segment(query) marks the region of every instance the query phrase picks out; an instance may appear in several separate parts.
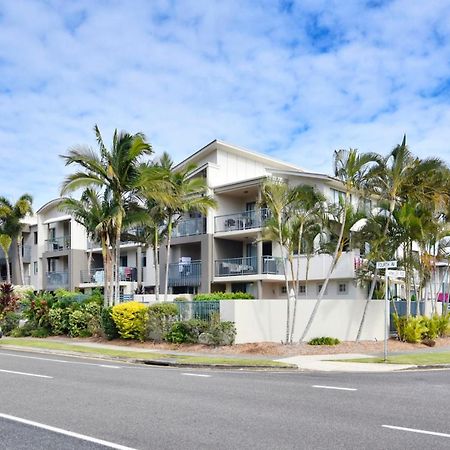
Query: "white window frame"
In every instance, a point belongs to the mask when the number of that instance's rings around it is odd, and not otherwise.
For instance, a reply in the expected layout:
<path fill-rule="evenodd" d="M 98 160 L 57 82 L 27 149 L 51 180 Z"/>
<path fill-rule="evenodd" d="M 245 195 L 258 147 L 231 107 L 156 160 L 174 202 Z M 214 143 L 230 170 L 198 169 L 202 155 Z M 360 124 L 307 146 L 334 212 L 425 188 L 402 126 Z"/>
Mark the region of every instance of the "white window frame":
<path fill-rule="evenodd" d="M 337 294 L 340 295 L 348 295 L 349 290 L 348 287 L 348 283 L 346 282 L 339 282 L 337 288 Z M 341 286 L 344 286 L 344 291 L 341 291 Z"/>

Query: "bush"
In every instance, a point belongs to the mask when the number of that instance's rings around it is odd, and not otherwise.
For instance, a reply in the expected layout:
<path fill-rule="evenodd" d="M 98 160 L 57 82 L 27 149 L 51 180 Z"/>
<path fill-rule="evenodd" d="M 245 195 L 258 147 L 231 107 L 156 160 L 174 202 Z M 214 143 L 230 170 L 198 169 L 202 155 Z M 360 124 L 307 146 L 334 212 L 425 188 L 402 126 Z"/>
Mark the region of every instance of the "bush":
<path fill-rule="evenodd" d="M 107 308 L 103 308 L 101 312 L 101 325 L 102 331 L 105 337 L 109 340 L 111 340 L 119 337 L 119 333 L 114 321 L 112 317 L 112 306 Z"/>
<path fill-rule="evenodd" d="M 148 318 L 146 334 L 148 339 L 160 342 L 166 338 L 167 333 L 169 333 L 174 322 L 177 321 L 179 314 L 178 307 L 172 303 L 158 303 L 150 306 L 148 309 Z"/>
<path fill-rule="evenodd" d="M 215 292 L 217 293 L 202 294 L 198 294 L 193 297 L 193 301 L 208 301 L 227 300 L 250 299 L 254 299 L 254 296 L 250 294 L 242 292 Z"/>
<path fill-rule="evenodd" d="M 49 311 L 49 321 L 51 328 L 52 334 L 57 335 L 67 334 L 69 330 L 69 319 L 70 311 L 68 308 L 54 307 Z"/>
<path fill-rule="evenodd" d="M 36 324 L 30 321 L 27 321 L 22 327 L 18 327 L 12 330 L 10 334 L 10 336 L 15 337 L 24 337 L 31 336 L 32 332 L 37 328 Z"/>
<path fill-rule="evenodd" d="M 165 337 L 168 342 L 175 343 L 198 343 L 199 337 L 202 333 L 208 332 L 209 325 L 207 321 L 200 320 L 196 319 L 192 319 L 188 321 L 181 321 L 173 323 L 172 327 Z"/>
<path fill-rule="evenodd" d="M 432 341 L 438 337 L 442 337 L 447 334 L 450 320 L 450 316 L 449 314 L 441 316 L 435 315 L 429 318 L 420 316 L 416 317 L 411 315 L 408 319 L 406 316 L 399 316 L 394 312 L 393 317 L 394 324 L 397 331 L 399 340 L 411 343 L 417 343 L 425 340 Z"/>
<path fill-rule="evenodd" d="M 330 337 L 325 337 L 318 337 L 311 339 L 308 343 L 308 345 L 327 345 L 331 346 L 340 344 L 340 340 L 336 338 Z"/>
<path fill-rule="evenodd" d="M 438 337 L 440 336 L 439 326 L 440 322 L 440 318 L 438 315 L 434 315 L 430 318 L 426 317 L 422 317 L 421 320 L 422 320 L 422 324 L 426 329 L 422 334 L 421 338 L 424 339 L 434 340 Z"/>
<path fill-rule="evenodd" d="M 405 322 L 404 333 L 403 331 L 404 336 L 404 340 L 409 343 L 417 343 L 421 341 L 425 334 L 428 330 L 422 317 L 418 317 L 410 316 Z"/>
<path fill-rule="evenodd" d="M 3 320 L 1 324 L 1 329 L 3 333 L 5 336 L 10 335 L 10 334 L 15 328 L 19 326 L 20 315 L 14 312 L 10 311 L 5 314 Z"/>
<path fill-rule="evenodd" d="M 236 330 L 233 322 L 220 322 L 216 323 L 211 323 L 209 328 L 207 332 L 202 333 L 199 337 L 198 342 L 202 344 L 215 346 L 232 345 L 234 342 L 236 334 Z"/>
<path fill-rule="evenodd" d="M 140 302 L 127 302 L 114 306 L 112 309 L 112 317 L 119 333 L 120 337 L 126 339 L 135 339 L 144 340 L 148 313 L 148 308 Z"/>
<path fill-rule="evenodd" d="M 29 321 L 35 323 L 37 327 L 41 327 L 46 328 L 50 331 L 51 327 L 49 316 L 50 309 L 55 302 L 56 301 L 52 294 L 47 292 L 45 292 L 37 295 L 33 294 L 28 295 L 26 299 L 22 303 L 24 307 L 23 314 Z"/>
<path fill-rule="evenodd" d="M 18 302 L 19 298 L 14 292 L 13 285 L 8 283 L 0 284 L 0 325 L 3 320 L 5 315 L 9 312 L 15 311 L 18 307 Z"/>
<path fill-rule="evenodd" d="M 96 303 L 91 302 L 82 305 L 80 308 L 72 310 L 69 314 L 68 329 L 69 335 L 72 337 L 87 337 L 100 334 L 101 329 L 100 320 L 100 306 Z"/>
<path fill-rule="evenodd" d="M 31 335 L 32 337 L 41 338 L 47 338 L 49 335 L 49 330 L 43 327 L 39 327 L 31 331 Z"/>

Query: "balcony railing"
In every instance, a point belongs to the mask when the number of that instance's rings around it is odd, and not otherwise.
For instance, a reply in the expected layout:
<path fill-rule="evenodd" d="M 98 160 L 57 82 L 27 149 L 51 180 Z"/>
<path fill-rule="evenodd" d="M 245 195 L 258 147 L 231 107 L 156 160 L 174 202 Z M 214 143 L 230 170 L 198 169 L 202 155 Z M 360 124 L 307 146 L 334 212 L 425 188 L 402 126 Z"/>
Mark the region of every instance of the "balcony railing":
<path fill-rule="evenodd" d="M 244 257 L 225 259 L 215 261 L 215 276 L 219 277 L 222 276 L 232 276 L 253 275 L 258 273 L 257 260 L 256 255 L 251 257 Z M 261 274 L 283 275 L 284 271 L 282 258 L 270 256 L 262 256 Z"/>
<path fill-rule="evenodd" d="M 172 237 L 178 237 L 200 235 L 206 233 L 206 218 L 201 217 L 197 218 L 187 219 L 180 222 L 177 225 L 173 230 Z"/>
<path fill-rule="evenodd" d="M 103 268 L 92 268 L 94 269 L 84 271 L 80 271 L 80 283 L 88 283 L 103 284 L 105 275 Z M 133 267 L 119 267 L 119 281 L 137 282 L 137 268 Z"/>
<path fill-rule="evenodd" d="M 70 243 L 71 239 L 69 234 L 69 236 L 64 236 L 46 240 L 47 251 L 51 252 L 58 251 L 63 251 L 69 249 L 70 249 Z"/>
<path fill-rule="evenodd" d="M 265 208 L 261 208 L 263 209 L 248 211 L 244 211 L 239 213 L 223 215 L 215 217 L 215 232 L 221 232 L 243 230 L 258 228 L 262 227 L 266 221 L 270 216 L 270 211 Z"/>
<path fill-rule="evenodd" d="M 31 259 L 31 246 L 27 245 L 23 245 L 22 248 L 22 259 L 23 263 L 30 263 Z"/>
<path fill-rule="evenodd" d="M 263 274 L 280 275 L 284 275 L 284 271 L 283 260 L 281 257 L 266 256 L 262 256 L 262 272 Z"/>
<path fill-rule="evenodd" d="M 49 288 L 53 288 L 64 287 L 68 286 L 69 282 L 69 276 L 68 272 L 61 271 L 55 272 L 46 272 L 46 287 Z"/>
<path fill-rule="evenodd" d="M 169 268 L 168 281 L 169 286 L 199 286 L 201 282 L 201 261 L 192 261 L 190 262 L 182 262 L 169 264 Z"/>
<path fill-rule="evenodd" d="M 257 266 L 257 257 L 254 256 L 250 257 L 244 257 L 224 259 L 215 261 L 215 276 L 228 276 L 249 275 L 258 273 Z"/>

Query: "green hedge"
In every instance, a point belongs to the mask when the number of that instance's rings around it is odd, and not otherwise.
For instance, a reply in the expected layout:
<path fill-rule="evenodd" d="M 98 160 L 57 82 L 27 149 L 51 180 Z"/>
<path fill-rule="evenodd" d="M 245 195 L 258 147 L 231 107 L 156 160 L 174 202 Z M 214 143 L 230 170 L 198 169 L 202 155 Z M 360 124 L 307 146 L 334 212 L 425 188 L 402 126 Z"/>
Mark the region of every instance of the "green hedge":
<path fill-rule="evenodd" d="M 254 296 L 250 294 L 242 292 L 214 292 L 216 293 L 202 294 L 198 294 L 193 297 L 193 301 L 208 301 L 229 300 L 254 299 Z"/>

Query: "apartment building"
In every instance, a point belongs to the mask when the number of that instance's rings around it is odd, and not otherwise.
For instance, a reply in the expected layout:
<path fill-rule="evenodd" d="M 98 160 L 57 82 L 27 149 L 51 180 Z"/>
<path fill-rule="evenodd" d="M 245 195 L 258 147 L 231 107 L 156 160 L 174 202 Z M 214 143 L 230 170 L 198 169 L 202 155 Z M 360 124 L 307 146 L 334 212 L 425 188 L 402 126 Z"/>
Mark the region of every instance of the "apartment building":
<path fill-rule="evenodd" d="M 180 169 L 191 162 L 198 166 L 192 176 L 205 178 L 212 196 L 217 200 L 217 209 L 209 211 L 206 217 L 194 214 L 182 218 L 173 232 L 168 275 L 170 293 L 176 294 L 218 291 L 243 291 L 251 293 L 258 298 L 285 298 L 284 275 L 280 249 L 272 242 L 262 240 L 262 229 L 270 212 L 258 206 L 264 181 L 269 177 L 283 180 L 291 186 L 304 184 L 313 186 L 331 201 L 338 202 L 343 190 L 341 183 L 328 175 L 306 171 L 294 165 L 215 140 L 182 161 L 175 169 Z M 88 240 L 84 228 L 60 208 L 61 199 L 55 199 L 42 206 L 27 222 L 23 235 L 23 259 L 26 281 L 37 289 L 54 290 L 59 288 L 87 290 L 103 286 L 104 272 L 100 245 Z M 154 293 L 155 282 L 152 250 L 133 242 L 122 242 L 120 256 L 120 282 L 122 294 L 132 294 L 139 285 L 148 293 Z M 363 298 L 365 294 L 355 281 L 355 272 L 360 260 L 359 251 L 354 251 L 343 254 L 334 272 L 324 298 Z M 306 298 L 315 298 L 326 276 L 331 260 L 330 255 L 315 255 L 310 261 L 308 283 L 301 284 L 300 293 Z M 162 290 L 167 252 L 163 244 L 160 255 L 161 269 L 160 285 Z M 302 280 L 306 278 L 306 257 L 301 255 L 296 258 Z M 355 197 L 351 199 L 356 204 L 359 200 Z"/>

